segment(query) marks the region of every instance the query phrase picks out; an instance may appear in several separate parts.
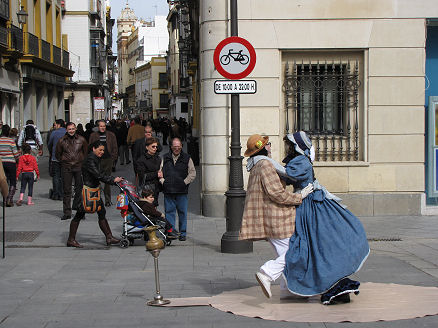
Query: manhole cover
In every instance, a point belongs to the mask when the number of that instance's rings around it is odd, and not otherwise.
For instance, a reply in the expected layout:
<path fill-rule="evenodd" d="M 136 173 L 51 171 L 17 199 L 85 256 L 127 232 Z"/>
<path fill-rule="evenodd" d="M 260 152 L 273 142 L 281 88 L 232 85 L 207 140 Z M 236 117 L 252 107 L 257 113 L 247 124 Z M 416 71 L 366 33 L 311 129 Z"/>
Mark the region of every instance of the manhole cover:
<path fill-rule="evenodd" d="M 373 242 L 380 242 L 397 241 L 402 241 L 402 239 L 398 237 L 379 237 L 377 238 L 368 238 L 368 241 Z"/>
<path fill-rule="evenodd" d="M 33 242 L 41 233 L 41 231 L 6 231 L 5 234 L 5 241 L 8 242 Z M 0 236 L 0 241 L 3 241 L 3 233 L 1 233 Z"/>

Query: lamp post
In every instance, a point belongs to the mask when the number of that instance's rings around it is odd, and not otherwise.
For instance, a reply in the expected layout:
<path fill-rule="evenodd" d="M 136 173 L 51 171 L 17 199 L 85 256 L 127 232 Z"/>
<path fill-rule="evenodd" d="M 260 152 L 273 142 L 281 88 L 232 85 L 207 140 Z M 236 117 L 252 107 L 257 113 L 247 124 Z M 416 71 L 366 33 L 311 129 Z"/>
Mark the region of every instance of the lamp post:
<path fill-rule="evenodd" d="M 21 28 L 22 26 L 22 25 L 27 23 L 27 21 L 28 13 L 24 10 L 24 6 L 21 6 L 21 8 L 17 13 L 18 21 L 20 25 Z"/>
<path fill-rule="evenodd" d="M 244 189 L 242 162 L 240 138 L 240 101 L 239 94 L 231 94 L 231 156 L 229 156 L 230 165 L 229 178 L 229 188 L 226 194 L 226 231 L 223 235 L 221 241 L 221 253 L 248 253 L 253 251 L 253 243 L 249 241 L 242 241 L 238 239 L 242 218 L 246 193 Z M 230 0 L 231 32 L 231 36 L 238 36 L 237 0 Z"/>

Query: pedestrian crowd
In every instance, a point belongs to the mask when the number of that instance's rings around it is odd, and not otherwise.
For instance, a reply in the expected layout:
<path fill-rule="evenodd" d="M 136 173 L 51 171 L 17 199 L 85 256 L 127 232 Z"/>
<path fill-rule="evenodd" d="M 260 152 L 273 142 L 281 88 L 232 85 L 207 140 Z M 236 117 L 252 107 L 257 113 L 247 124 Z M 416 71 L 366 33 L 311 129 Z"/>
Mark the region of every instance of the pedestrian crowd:
<path fill-rule="evenodd" d="M 313 167 L 315 153 L 310 139 L 305 132 L 301 131 L 284 136 L 286 153 L 283 166 L 271 158 L 271 144 L 268 137 L 256 134 L 249 137 L 245 153 L 249 178 L 239 238 L 243 240 L 266 240 L 272 245 L 277 257 L 264 263 L 254 275 L 266 297 L 272 297 L 271 284 L 280 278 L 280 298 L 305 298 L 319 294 L 324 305 L 349 302 L 351 293 L 358 294 L 360 283 L 347 278 L 359 270 L 369 255 L 369 247 L 364 229 L 358 218 L 339 203 L 340 199 L 329 192 L 316 179 Z M 166 235 L 171 239 L 187 240 L 188 185 L 196 178 L 195 164 L 189 154 L 183 151 L 183 142 L 189 129 L 184 119 L 177 120 L 165 118 L 144 122 L 138 116 L 132 120 L 91 121 L 83 127 L 72 122 L 65 123 L 62 119 L 57 119 L 47 137 L 50 164 L 49 169 L 52 179 L 51 200 L 63 200 L 63 220 L 71 220 L 66 246 L 80 248 L 84 247 L 76 240 L 77 229 L 87 213 L 97 213 L 99 226 L 105 237 L 107 245 L 119 244 L 120 240 L 113 235 L 106 217 L 106 207 L 112 205 L 110 186 L 122 182 L 124 178 L 112 176 L 117 164 L 128 165 L 132 161 L 137 191 L 140 196 L 136 204 L 148 216 L 161 218 L 165 223 Z M 27 187 L 27 205 L 34 205 L 32 198 L 34 182 L 39 180 L 38 157 L 43 154 L 43 142 L 40 131 L 30 119 L 20 132 L 1 123 L 0 154 L 2 165 L 0 171 L 0 187 L 6 206 L 13 207 L 17 182 L 21 176 L 20 196 L 15 205 L 22 206 Z M 160 213 L 157 209 L 160 191 L 164 196 L 165 213 Z M 164 145 L 169 145 L 169 153 L 160 155 L 163 149 L 159 134 Z M 101 182 L 103 187 L 104 202 L 101 196 Z M 293 191 L 286 189 L 288 184 L 293 186 Z M 77 211 L 72 219 L 72 210 Z M 176 221 L 178 213 L 178 227 Z"/>
<path fill-rule="evenodd" d="M 191 129 L 184 118 L 176 119 L 161 118 L 145 121 L 136 116 L 133 120 L 90 121 L 85 126 L 57 119 L 47 134 L 46 142 L 49 153 L 49 173 L 52 178 L 52 187 L 49 192 L 51 200 L 62 201 L 63 214 L 61 220 L 71 220 L 67 246 L 82 248 L 76 240 L 76 234 L 80 222 L 87 213 L 97 212 L 99 226 L 104 234 L 108 245 L 115 244 L 120 241 L 113 236 L 105 215 L 105 207 L 112 206 L 111 185 L 122 181 L 122 177 L 112 177 L 117 165 L 129 165 L 132 161 L 138 193 L 143 195 L 140 206 L 145 208 L 146 214 L 157 214 L 159 191 L 164 193 L 165 214 L 160 214 L 167 222 L 166 228 L 168 236 L 173 239 L 178 238 L 182 241 L 186 240 L 187 222 L 188 186 L 196 178 L 196 171 L 190 156 L 182 151 L 182 142 L 186 140 Z M 14 197 L 17 186 L 17 181 L 21 180 L 20 196 L 15 205 L 22 206 L 27 188 L 27 205 L 34 205 L 32 198 L 34 182 L 38 181 L 40 174 L 37 159 L 43 155 L 43 141 L 41 133 L 32 120 L 28 120 L 22 130 L 12 129 L 7 125 L 1 124 L 0 155 L 8 190 L 5 200 L 8 207 L 14 206 Z M 170 145 L 168 154 L 162 157 L 159 155 L 163 148 L 159 140 L 160 135 L 164 145 Z M 103 198 L 100 197 L 100 182 L 104 185 L 102 190 Z M 89 211 L 89 206 L 96 206 L 94 211 Z M 176 213 L 178 213 L 178 230 L 176 226 Z M 92 199 L 97 200 L 92 204 L 86 202 Z"/>

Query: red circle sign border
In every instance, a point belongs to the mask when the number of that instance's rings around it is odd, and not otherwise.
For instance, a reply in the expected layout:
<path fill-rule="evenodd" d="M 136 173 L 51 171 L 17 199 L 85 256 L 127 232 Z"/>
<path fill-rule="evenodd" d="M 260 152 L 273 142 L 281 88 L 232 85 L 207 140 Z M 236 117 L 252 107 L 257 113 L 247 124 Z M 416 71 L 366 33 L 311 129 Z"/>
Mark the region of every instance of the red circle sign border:
<path fill-rule="evenodd" d="M 247 40 L 240 37 L 235 36 L 231 36 L 223 40 L 219 43 L 215 49 L 213 57 L 214 64 L 218 72 L 224 77 L 230 79 L 241 79 L 247 76 L 251 73 L 255 66 L 256 62 L 256 55 L 254 47 Z M 220 63 L 219 56 L 222 49 L 229 43 L 239 43 L 246 47 L 250 54 L 250 62 L 247 68 L 243 72 L 236 74 L 229 73 L 223 69 Z"/>

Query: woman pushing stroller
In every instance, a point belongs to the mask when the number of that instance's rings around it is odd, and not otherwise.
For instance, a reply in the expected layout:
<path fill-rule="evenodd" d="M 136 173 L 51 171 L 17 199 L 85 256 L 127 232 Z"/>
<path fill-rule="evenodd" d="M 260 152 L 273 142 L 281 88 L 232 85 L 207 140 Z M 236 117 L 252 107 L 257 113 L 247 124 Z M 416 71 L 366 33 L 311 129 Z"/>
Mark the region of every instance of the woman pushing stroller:
<path fill-rule="evenodd" d="M 70 247 L 82 248 L 84 247 L 75 240 L 77 230 L 80 222 L 90 210 L 87 205 L 84 206 L 84 200 L 86 204 L 89 192 L 93 192 L 94 211 L 97 211 L 99 227 L 106 237 L 106 245 L 118 244 L 121 241 L 113 236 L 107 220 L 105 216 L 106 212 L 104 205 L 100 197 L 100 182 L 113 185 L 123 180 L 123 178 L 119 177 L 105 176 L 100 167 L 101 158 L 104 152 L 105 146 L 103 142 L 99 140 L 91 144 L 89 153 L 82 165 L 82 176 L 84 185 L 80 203 L 78 204 L 73 204 L 73 208 L 78 209 L 70 225 L 69 236 L 67 242 L 67 246 Z"/>

